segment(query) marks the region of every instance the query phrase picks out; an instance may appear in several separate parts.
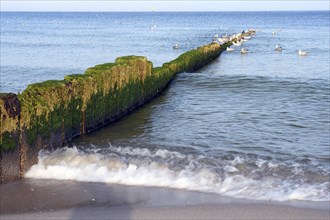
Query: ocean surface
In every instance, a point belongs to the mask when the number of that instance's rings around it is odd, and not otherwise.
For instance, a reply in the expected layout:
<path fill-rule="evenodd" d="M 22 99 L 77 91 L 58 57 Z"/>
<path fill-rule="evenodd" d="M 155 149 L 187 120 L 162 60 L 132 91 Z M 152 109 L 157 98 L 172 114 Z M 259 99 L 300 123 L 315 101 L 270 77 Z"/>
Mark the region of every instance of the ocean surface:
<path fill-rule="evenodd" d="M 1 13 L 1 92 L 22 92 L 28 84 L 51 79 L 62 79 L 66 74 L 83 73 L 86 68 L 100 63 L 111 62 L 118 56 L 131 55 L 144 55 L 157 66 L 174 59 L 183 52 L 211 42 L 213 35 L 233 34 L 252 28 L 257 30 L 256 36 L 242 45 L 250 50 L 246 55 L 241 55 L 237 46 L 233 52 L 223 52 L 219 59 L 194 73 L 184 73 L 177 75 L 171 84 L 160 96 L 128 116 L 96 132 L 73 139 L 67 147 L 50 152 L 41 151 L 38 163 L 26 174 L 26 178 L 47 178 L 135 185 L 159 186 L 208 192 L 231 197 L 263 200 L 288 201 L 292 200 L 315 201 L 330 201 L 330 104 L 329 53 L 330 26 L 329 11 L 312 12 L 238 12 L 164 13 L 157 12 L 137 13 Z M 296 53 L 300 49 L 309 51 L 304 58 Z M 277 53 L 274 49 L 276 44 L 281 44 L 284 50 Z M 177 51 L 171 48 L 176 42 L 181 46 Z"/>

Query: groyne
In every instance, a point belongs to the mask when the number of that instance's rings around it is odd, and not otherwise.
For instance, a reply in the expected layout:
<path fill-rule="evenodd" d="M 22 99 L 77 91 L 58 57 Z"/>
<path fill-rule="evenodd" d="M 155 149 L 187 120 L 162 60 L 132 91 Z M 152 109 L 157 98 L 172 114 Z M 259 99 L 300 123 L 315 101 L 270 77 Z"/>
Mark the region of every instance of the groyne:
<path fill-rule="evenodd" d="M 160 67 L 153 68 L 153 64 L 145 57 L 139 56 L 127 56 L 117 58 L 114 63 L 107 63 L 88 68 L 84 74 L 67 75 L 63 80 L 51 80 L 40 83 L 31 84 L 21 94 L 5 93 L 0 94 L 0 173 L 1 183 L 7 182 L 19 179 L 33 164 L 37 163 L 38 153 L 41 149 L 51 149 L 63 146 L 74 137 L 94 131 L 124 116 L 128 113 L 151 99 L 163 90 L 177 73 L 186 72 L 192 72 L 206 65 L 219 56 L 221 52 L 231 45 L 232 41 L 222 45 L 214 43 L 183 53 L 176 59 L 164 64 Z"/>

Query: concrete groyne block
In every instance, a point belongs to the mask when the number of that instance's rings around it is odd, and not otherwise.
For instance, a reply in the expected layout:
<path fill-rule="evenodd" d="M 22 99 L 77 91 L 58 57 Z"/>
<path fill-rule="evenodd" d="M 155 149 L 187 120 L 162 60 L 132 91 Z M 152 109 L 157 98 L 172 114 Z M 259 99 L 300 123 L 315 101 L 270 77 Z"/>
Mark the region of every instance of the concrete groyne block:
<path fill-rule="evenodd" d="M 0 96 L 0 181 L 1 183 L 18 179 L 20 176 L 20 149 L 19 145 L 20 137 L 19 139 L 20 133 L 19 125 L 20 117 L 20 103 L 16 94 L 10 93 L 2 93 Z"/>
<path fill-rule="evenodd" d="M 220 55 L 220 54 L 228 45 L 211 44 L 183 53 L 177 58 L 159 67 L 153 68 L 153 64 L 144 56 L 130 56 L 118 57 L 114 63 L 107 63 L 88 68 L 83 74 L 74 74 L 68 75 L 62 80 L 50 80 L 40 83 L 31 84 L 20 94 L 0 94 L 0 116 L 1 176 L 1 183 L 20 178 L 38 159 L 38 152 L 42 149 L 51 149 L 61 147 L 74 138 L 82 134 L 92 132 L 124 116 L 154 97 L 166 87 L 176 74 L 183 72 L 193 72 L 209 63 Z"/>

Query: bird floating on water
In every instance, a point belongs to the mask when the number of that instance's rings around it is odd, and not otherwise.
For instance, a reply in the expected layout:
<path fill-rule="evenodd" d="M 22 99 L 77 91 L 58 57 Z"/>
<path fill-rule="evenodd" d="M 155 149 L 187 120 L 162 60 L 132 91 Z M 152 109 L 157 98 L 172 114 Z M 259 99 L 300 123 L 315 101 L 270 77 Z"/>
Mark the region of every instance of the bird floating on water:
<path fill-rule="evenodd" d="M 282 51 L 282 46 L 280 45 L 276 45 L 275 47 L 275 51 Z"/>
<path fill-rule="evenodd" d="M 306 51 L 299 50 L 298 53 L 299 56 L 306 56 L 308 52 Z"/>
<path fill-rule="evenodd" d="M 241 54 L 247 54 L 248 53 L 248 49 L 246 48 L 242 48 L 241 50 Z"/>
<path fill-rule="evenodd" d="M 150 28 L 151 32 L 152 31 L 156 30 L 157 26 L 156 25 L 152 25 Z"/>
<path fill-rule="evenodd" d="M 178 43 L 175 43 L 173 47 L 173 49 L 178 49 L 179 47 Z"/>

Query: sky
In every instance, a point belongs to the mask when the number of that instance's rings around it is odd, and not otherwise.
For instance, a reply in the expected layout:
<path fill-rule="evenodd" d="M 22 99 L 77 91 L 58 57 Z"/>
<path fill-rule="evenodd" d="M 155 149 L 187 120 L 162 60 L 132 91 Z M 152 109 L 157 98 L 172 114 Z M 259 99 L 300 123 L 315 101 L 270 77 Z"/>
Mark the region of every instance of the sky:
<path fill-rule="evenodd" d="M 124 12 L 137 11 L 215 11 L 290 11 L 321 10 L 330 10 L 330 0 L 293 0 L 289 1 L 283 0 L 233 0 L 209 0 L 205 1 L 199 0 L 185 0 L 181 1 L 171 0 L 146 0 L 142 1 L 138 0 L 123 0 L 119 1 L 107 0 L 94 1 L 84 0 L 61 0 L 57 1 L 49 0 L 40 0 L 34 1 L 24 0 L 20 1 L 14 0 L 0 0 L 1 11 L 120 11 Z"/>

